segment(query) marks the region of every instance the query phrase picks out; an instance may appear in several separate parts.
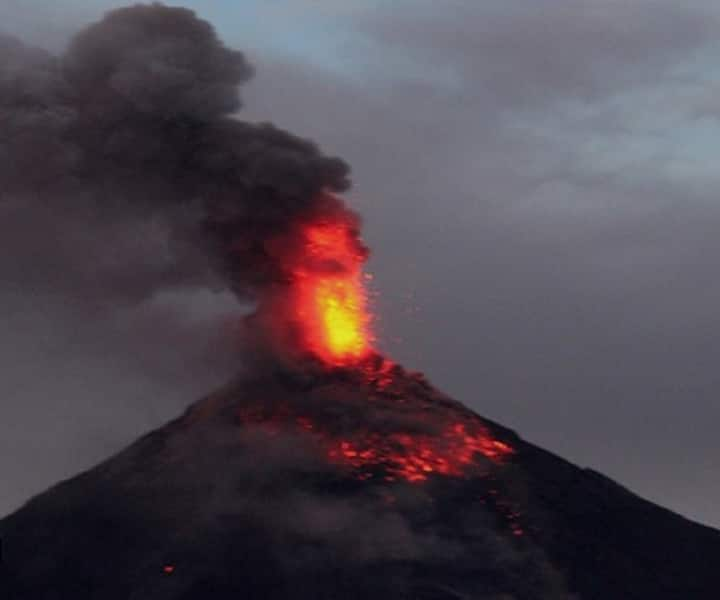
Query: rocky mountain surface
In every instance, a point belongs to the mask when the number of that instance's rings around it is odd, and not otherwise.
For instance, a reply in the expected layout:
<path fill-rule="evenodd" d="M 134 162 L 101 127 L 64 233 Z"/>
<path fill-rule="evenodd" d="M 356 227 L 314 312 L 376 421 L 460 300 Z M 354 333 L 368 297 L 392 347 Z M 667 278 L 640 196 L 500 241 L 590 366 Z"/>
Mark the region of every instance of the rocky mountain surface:
<path fill-rule="evenodd" d="M 41 494 L 0 522 L 2 598 L 16 600 L 366 599 L 449 600 L 455 599 L 712 600 L 720 597 L 720 534 L 642 499 L 598 473 L 578 467 L 519 438 L 514 432 L 482 418 L 434 389 L 423 377 L 390 365 L 370 371 L 272 368 L 237 380 L 189 408 L 182 417 L 148 434 L 108 461 Z"/>

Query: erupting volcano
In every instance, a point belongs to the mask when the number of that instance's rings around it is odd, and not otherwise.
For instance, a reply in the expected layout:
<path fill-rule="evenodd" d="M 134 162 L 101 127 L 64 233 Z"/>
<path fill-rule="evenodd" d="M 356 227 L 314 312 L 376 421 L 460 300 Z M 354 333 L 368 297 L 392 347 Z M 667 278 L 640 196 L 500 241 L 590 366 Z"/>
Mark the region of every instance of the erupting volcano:
<path fill-rule="evenodd" d="M 37 220 L 38 239 L 47 220 L 53 233 L 91 230 L 99 240 L 118 223 L 136 242 L 149 218 L 157 220 L 168 234 L 156 256 L 118 271 L 116 256 L 98 257 L 87 251 L 73 276 L 95 293 L 121 289 L 123 306 L 169 288 L 221 286 L 257 309 L 245 322 L 236 379 L 100 465 L 41 494 L 0 522 L 0 598 L 14 600 L 565 600 L 712 600 L 720 589 L 720 534 L 652 505 L 591 470 L 578 468 L 536 447 L 436 390 L 422 374 L 409 372 L 378 353 L 364 267 L 369 252 L 360 239 L 360 220 L 338 196 L 349 186 L 347 164 L 323 154 L 315 144 L 269 125 L 240 122 L 238 86 L 253 74 L 242 53 L 224 47 L 210 25 L 188 10 L 151 4 L 116 10 L 78 34 L 60 59 L 0 36 L 0 200 L 51 218 Z M 481 379 L 475 404 L 482 406 Z"/>
<path fill-rule="evenodd" d="M 264 306 L 266 329 L 260 333 L 273 338 L 273 331 L 281 331 L 280 344 L 300 346 L 293 355 L 309 354 L 315 361 L 311 368 L 318 373 L 338 371 L 363 381 L 370 410 L 377 410 L 392 389 L 394 378 L 404 372 L 373 349 L 372 316 L 365 283 L 370 277 L 362 270 L 369 252 L 360 239 L 357 217 L 347 209 L 339 197 L 326 195 L 318 205 L 328 207 L 324 216 L 300 224 L 279 246 L 293 250 L 278 253 L 288 263 L 282 268 L 290 273 L 288 285 L 280 287 L 280 296 L 275 295 L 271 310 Z M 432 476 L 461 477 L 476 464 L 476 455 L 500 463 L 513 453 L 511 445 L 495 439 L 481 421 L 458 413 L 434 414 L 433 421 L 411 414 L 411 419 L 381 432 L 365 427 L 361 419 L 353 431 L 338 431 L 332 422 L 316 412 L 303 411 L 302 405 L 278 406 L 267 402 L 244 407 L 240 415 L 241 422 L 263 425 L 276 431 L 280 427 L 293 427 L 314 439 L 324 450 L 326 458 L 333 463 L 349 467 L 360 481 L 378 478 L 391 482 L 400 479 L 415 483 L 425 482 Z M 413 404 L 397 392 L 394 401 L 383 410 L 407 411 Z M 290 369 L 299 368 L 298 363 L 290 361 Z M 296 330 L 296 335 L 289 335 L 287 330 Z"/>

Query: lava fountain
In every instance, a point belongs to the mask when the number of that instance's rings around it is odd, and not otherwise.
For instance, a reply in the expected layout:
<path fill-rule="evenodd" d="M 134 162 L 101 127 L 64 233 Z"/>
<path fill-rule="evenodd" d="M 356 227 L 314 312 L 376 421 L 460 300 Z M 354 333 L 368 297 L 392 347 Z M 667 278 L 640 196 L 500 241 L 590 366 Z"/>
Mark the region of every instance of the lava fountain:
<path fill-rule="evenodd" d="M 363 271 L 363 265 L 367 257 L 367 251 L 358 239 L 357 234 L 350 224 L 341 220 L 325 220 L 304 225 L 301 231 L 303 258 L 292 271 L 292 293 L 296 317 L 300 327 L 303 344 L 307 350 L 328 365 L 342 367 L 356 365 L 371 356 L 374 339 L 371 330 L 372 320 L 368 305 L 368 296 L 365 284 L 368 277 Z"/>
<path fill-rule="evenodd" d="M 303 401 L 304 392 L 275 403 L 265 396 L 259 404 L 247 404 L 238 415 L 241 422 L 265 427 L 277 433 L 288 430 L 308 436 L 318 444 L 329 462 L 346 469 L 357 479 L 367 481 L 423 483 L 434 477 L 462 477 L 490 464 L 503 464 L 514 452 L 506 442 L 494 438 L 483 422 L 467 411 L 434 396 L 419 375 L 409 374 L 374 349 L 373 319 L 366 285 L 370 277 L 363 271 L 369 252 L 359 237 L 359 219 L 335 196 L 326 196 L 321 204 L 322 210 L 297 223 L 272 249 L 284 261 L 286 278 L 273 297 L 274 304 L 265 306 L 266 324 L 273 325 L 282 355 L 289 353 L 293 370 L 303 370 L 306 365 L 303 359 L 309 357 L 321 370 L 313 369 L 314 385 L 338 390 L 352 381 L 350 399 L 345 390 L 335 402 Z M 339 402 L 343 418 L 338 420 Z"/>

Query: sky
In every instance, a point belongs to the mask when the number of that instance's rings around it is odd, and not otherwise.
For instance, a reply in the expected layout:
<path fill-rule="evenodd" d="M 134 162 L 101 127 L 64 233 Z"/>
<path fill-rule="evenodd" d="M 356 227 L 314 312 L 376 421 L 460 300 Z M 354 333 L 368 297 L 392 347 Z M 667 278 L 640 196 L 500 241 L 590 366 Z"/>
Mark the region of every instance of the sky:
<path fill-rule="evenodd" d="M 199 0 L 182 3 L 210 21 L 227 44 L 242 50 L 258 69 L 255 78 L 244 86 L 242 119 L 269 121 L 312 140 L 351 163 L 354 186 L 347 199 L 364 217 L 364 238 L 371 248 L 378 330 L 383 349 L 405 366 L 425 372 L 434 384 L 485 416 L 516 430 L 521 436 L 580 465 L 599 470 L 639 494 L 701 522 L 720 527 L 720 442 L 714 428 L 720 419 L 720 282 L 716 273 L 720 219 L 714 151 L 720 138 L 719 8 L 709 1 L 623 0 L 446 0 L 440 3 L 423 0 L 245 0 Z M 23 290 L 0 286 L 3 329 L 0 345 L 5 390 L 0 417 L 0 514 L 10 511 L 34 493 L 103 459 L 225 381 L 235 368 L 226 351 L 238 307 L 220 293 L 168 294 L 111 315 L 89 315 L 51 295 L 29 297 Z M 0 29 L 59 52 L 74 31 L 122 3 L 109 0 L 70 0 L 50 6 L 39 0 L 0 0 Z"/>

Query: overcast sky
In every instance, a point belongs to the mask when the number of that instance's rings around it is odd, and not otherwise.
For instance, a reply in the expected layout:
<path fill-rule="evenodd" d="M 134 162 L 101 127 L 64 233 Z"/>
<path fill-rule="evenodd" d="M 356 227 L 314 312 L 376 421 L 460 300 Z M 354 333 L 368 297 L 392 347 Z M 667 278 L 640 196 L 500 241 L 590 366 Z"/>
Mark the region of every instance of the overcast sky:
<path fill-rule="evenodd" d="M 350 201 L 365 218 L 365 238 L 372 248 L 380 334 L 385 350 L 409 368 L 423 370 L 439 388 L 526 438 L 581 465 L 598 469 L 640 494 L 702 522 L 720 526 L 720 401 L 720 280 L 716 272 L 720 246 L 720 175 L 714 161 L 720 135 L 720 10 L 713 2 L 649 0 L 314 0 L 196 0 L 183 3 L 213 23 L 227 43 L 246 52 L 259 71 L 244 92 L 246 120 L 267 120 L 312 139 L 350 162 L 355 176 Z M 22 289 L 1 289 L 3 327 L 0 343 L 4 395 L 0 411 L 0 514 L 11 510 L 33 493 L 102 459 L 225 380 L 235 367 L 222 357 L 236 305 L 224 295 L 165 296 L 112 316 L 81 314 L 51 296 L 29 298 Z M 48 6 L 43 0 L 0 0 L 0 29 L 58 51 L 73 31 L 122 3 L 109 0 L 68 0 Z"/>

